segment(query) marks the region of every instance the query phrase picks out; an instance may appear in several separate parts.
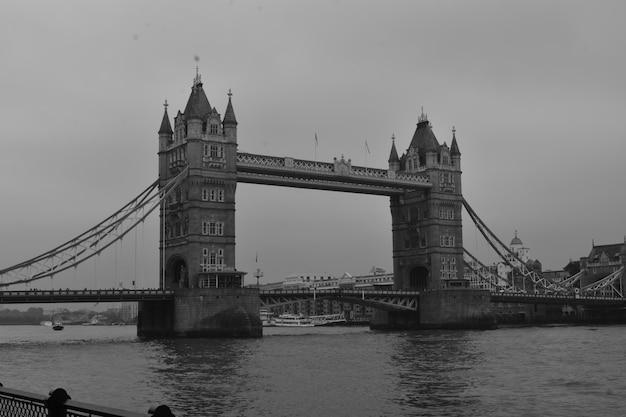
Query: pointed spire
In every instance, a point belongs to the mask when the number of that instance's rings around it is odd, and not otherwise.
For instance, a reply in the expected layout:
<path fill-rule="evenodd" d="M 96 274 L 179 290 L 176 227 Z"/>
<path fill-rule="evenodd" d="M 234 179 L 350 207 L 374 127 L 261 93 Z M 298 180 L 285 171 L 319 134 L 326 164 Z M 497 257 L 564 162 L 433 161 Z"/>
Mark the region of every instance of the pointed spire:
<path fill-rule="evenodd" d="M 426 158 L 421 154 L 428 152 L 438 152 L 440 147 L 439 143 L 436 138 L 432 130 L 426 114 L 424 114 L 422 107 L 422 114 L 419 116 L 416 130 L 409 146 L 411 148 L 416 148 L 420 151 L 420 156 Z"/>
<path fill-rule="evenodd" d="M 428 122 L 428 119 L 426 114 L 424 114 L 424 109 L 422 106 L 421 110 L 421 114 L 418 118 L 418 123 Z"/>
<path fill-rule="evenodd" d="M 224 116 L 223 123 L 225 125 L 236 125 L 238 124 L 235 116 L 232 104 L 232 100 L 231 99 L 233 94 L 232 93 L 230 89 L 229 88 L 228 96 L 229 96 L 227 108 Z"/>
<path fill-rule="evenodd" d="M 196 76 L 193 81 L 192 90 L 184 111 L 185 119 L 187 120 L 196 119 L 205 120 L 208 116 L 212 108 L 202 87 L 201 77 L 198 73 L 198 68 L 196 68 Z"/>
<path fill-rule="evenodd" d="M 395 136 L 396 135 L 392 134 L 392 146 L 388 162 L 391 163 L 396 162 L 400 162 L 396 148 L 395 143 Z"/>
<path fill-rule="evenodd" d="M 450 150 L 451 151 L 451 155 L 461 155 L 461 154 L 458 147 L 457 141 L 455 135 L 456 130 L 454 126 L 453 125 L 452 134 L 453 132 L 453 137 Z"/>
<path fill-rule="evenodd" d="M 173 131 L 171 127 L 167 110 L 168 105 L 167 100 L 165 100 L 164 107 L 164 113 L 162 121 L 160 128 L 158 132 L 160 134 L 169 134 L 169 135 L 173 134 Z"/>

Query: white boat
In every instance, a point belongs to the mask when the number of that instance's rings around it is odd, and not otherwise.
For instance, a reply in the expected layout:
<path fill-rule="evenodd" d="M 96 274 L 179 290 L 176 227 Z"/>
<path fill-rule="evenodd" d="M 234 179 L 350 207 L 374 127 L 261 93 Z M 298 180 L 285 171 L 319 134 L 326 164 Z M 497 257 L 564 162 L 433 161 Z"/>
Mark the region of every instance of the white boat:
<path fill-rule="evenodd" d="M 65 329 L 62 323 L 57 321 L 58 322 L 54 322 L 52 326 L 52 329 L 56 331 Z"/>
<path fill-rule="evenodd" d="M 264 327 L 273 326 L 275 326 L 275 320 L 272 312 L 268 310 L 260 310 L 260 318 Z"/>
<path fill-rule="evenodd" d="M 346 319 L 343 313 L 339 314 L 333 314 L 323 315 L 311 316 L 309 317 L 312 322 L 315 326 L 332 325 L 342 323 L 346 323 Z"/>
<path fill-rule="evenodd" d="M 311 320 L 303 315 L 295 314 L 282 314 L 277 317 L 274 322 L 276 327 L 313 327 L 314 325 Z"/>

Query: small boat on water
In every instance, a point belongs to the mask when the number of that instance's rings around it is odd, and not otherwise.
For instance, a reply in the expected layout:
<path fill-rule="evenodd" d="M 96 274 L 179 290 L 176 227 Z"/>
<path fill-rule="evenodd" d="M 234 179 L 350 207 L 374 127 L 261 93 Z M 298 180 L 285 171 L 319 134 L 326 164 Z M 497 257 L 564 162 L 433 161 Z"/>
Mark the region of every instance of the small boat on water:
<path fill-rule="evenodd" d="M 60 322 L 54 322 L 52 325 L 52 329 L 56 331 L 63 330 L 64 328 L 63 324 Z"/>
<path fill-rule="evenodd" d="M 260 318 L 262 322 L 262 326 L 264 327 L 275 326 L 275 320 L 274 316 L 272 312 L 268 310 L 260 310 Z"/>
<path fill-rule="evenodd" d="M 341 314 L 332 314 L 324 315 L 310 316 L 309 318 L 315 326 L 329 325 L 333 325 L 347 322 L 345 316 L 342 312 Z"/>
<path fill-rule="evenodd" d="M 297 314 L 281 314 L 275 320 L 274 325 L 278 327 L 313 327 L 314 325 L 312 321 L 308 318 L 303 315 Z"/>

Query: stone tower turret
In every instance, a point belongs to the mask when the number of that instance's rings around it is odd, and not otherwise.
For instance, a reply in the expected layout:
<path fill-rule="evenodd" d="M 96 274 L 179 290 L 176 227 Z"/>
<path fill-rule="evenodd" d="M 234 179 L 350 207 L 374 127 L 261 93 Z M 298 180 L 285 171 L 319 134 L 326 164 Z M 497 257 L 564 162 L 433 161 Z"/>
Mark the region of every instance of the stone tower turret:
<path fill-rule="evenodd" d="M 158 132 L 159 136 L 159 149 L 158 153 L 159 157 L 159 177 L 167 175 L 166 169 L 167 169 L 167 152 L 168 147 L 172 144 L 173 140 L 173 131 L 170 122 L 167 110 L 168 105 L 166 100 L 164 104 L 164 113 L 160 128 Z"/>
<path fill-rule="evenodd" d="M 392 145 L 389 158 L 388 160 L 389 166 L 389 170 L 394 172 L 399 170 L 400 168 L 400 159 L 399 159 L 395 144 L 395 135 L 392 135 Z"/>

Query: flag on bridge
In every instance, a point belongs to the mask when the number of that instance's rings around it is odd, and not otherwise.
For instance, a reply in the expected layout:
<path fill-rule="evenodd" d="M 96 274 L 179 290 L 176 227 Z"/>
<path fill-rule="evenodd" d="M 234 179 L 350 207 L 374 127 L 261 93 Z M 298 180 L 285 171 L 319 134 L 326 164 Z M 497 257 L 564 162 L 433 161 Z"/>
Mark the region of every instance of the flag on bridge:
<path fill-rule="evenodd" d="M 370 154 L 370 150 L 368 146 L 367 140 L 365 140 L 365 147 L 368 154 Z"/>

